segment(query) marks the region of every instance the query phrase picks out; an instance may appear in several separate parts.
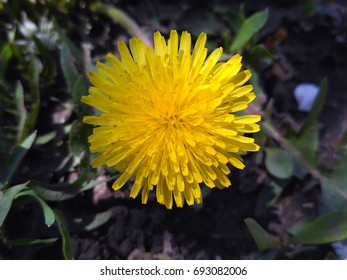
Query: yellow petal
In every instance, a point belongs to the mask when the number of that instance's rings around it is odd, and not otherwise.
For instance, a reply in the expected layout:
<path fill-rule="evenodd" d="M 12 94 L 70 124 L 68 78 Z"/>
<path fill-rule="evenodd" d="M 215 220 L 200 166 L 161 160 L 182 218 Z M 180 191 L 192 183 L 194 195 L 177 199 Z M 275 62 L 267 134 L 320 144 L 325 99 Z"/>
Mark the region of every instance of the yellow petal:
<path fill-rule="evenodd" d="M 255 97 L 252 86 L 245 84 L 252 75 L 248 70 L 241 71 L 242 57 L 236 54 L 226 62 L 218 62 L 222 54 L 222 48 L 216 48 L 207 58 L 206 33 L 200 33 L 192 52 L 191 35 L 185 31 L 179 36 L 176 30 L 172 30 L 167 41 L 159 32 L 154 33 L 154 47 L 147 46 L 140 38 L 129 39 L 129 49 L 124 42 L 118 42 L 119 59 L 113 54 L 106 55 L 107 63 L 98 62 L 96 66 L 99 70 L 89 72 L 88 76 L 92 85 L 87 96 L 82 96 L 81 101 L 95 108 L 102 113 L 98 116 L 84 116 L 83 122 L 96 126 L 88 140 L 90 144 L 90 151 L 99 154 L 92 163 L 93 168 L 106 164 L 115 168 L 121 173 L 113 185 L 113 189 L 118 190 L 133 176 L 135 180 L 130 192 L 130 197 L 135 198 L 141 193 L 142 203 L 147 203 L 151 191 L 155 190 L 157 202 L 170 209 L 175 205 L 180 208 L 186 203 L 190 205 L 202 202 L 201 182 L 211 188 L 222 188 L 229 187 L 231 183 L 227 175 L 231 172 L 228 163 L 242 170 L 245 166 L 240 155 L 260 150 L 251 136 L 245 134 L 259 131 L 260 116 L 254 115 L 234 116 L 234 112 L 244 110 Z"/>

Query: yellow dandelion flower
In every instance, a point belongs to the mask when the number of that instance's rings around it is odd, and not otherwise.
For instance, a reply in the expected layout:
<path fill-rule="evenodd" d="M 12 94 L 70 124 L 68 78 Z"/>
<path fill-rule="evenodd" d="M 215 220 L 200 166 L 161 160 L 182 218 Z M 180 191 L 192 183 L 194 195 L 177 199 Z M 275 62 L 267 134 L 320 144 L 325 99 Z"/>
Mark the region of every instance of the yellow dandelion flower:
<path fill-rule="evenodd" d="M 191 53 L 191 35 L 187 32 L 182 32 L 180 40 L 176 31 L 171 31 L 168 42 L 159 32 L 154 33 L 154 48 L 147 46 L 140 38 L 133 38 L 129 40 L 130 51 L 123 41 L 118 43 L 120 59 L 110 53 L 106 57 L 108 64 L 97 63 L 98 71 L 89 73 L 90 82 L 94 85 L 89 89 L 89 95 L 81 97 L 83 102 L 96 108 L 102 113 L 98 116 L 87 116 L 82 120 L 88 124 L 97 125 L 89 139 L 91 152 L 100 154 L 92 163 L 93 168 L 105 164 L 110 167 L 115 167 L 121 174 L 112 186 L 115 191 L 119 189 L 132 177 L 136 178 L 129 195 L 134 199 L 142 191 L 142 203 L 146 204 L 150 192 L 155 189 L 157 201 L 171 210 L 174 203 L 181 208 L 186 200 L 188 205 L 202 202 L 201 182 L 211 188 L 225 188 L 231 185 L 228 176 L 230 172 L 228 164 L 240 169 L 245 168 L 241 155 L 249 151 L 258 151 L 259 147 L 252 138 L 244 135 L 259 131 L 260 115 L 246 115 L 238 116 L 232 113 L 245 109 L 255 97 L 251 85 L 244 85 L 251 77 L 250 70 L 241 71 L 241 55 L 235 55 L 226 62 L 217 63 L 222 54 L 222 48 L 217 48 L 207 58 L 206 34 L 201 32 Z"/>

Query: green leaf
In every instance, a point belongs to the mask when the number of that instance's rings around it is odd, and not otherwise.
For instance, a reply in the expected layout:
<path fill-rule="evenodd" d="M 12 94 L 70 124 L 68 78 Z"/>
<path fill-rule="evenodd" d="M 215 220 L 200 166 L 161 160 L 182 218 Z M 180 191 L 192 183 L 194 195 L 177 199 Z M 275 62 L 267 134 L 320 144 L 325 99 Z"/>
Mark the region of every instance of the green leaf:
<path fill-rule="evenodd" d="M 317 167 L 316 151 L 318 146 L 319 137 L 318 136 L 318 132 L 317 119 L 320 112 L 324 104 L 327 92 L 327 82 L 325 78 L 320 85 L 320 89 L 313 105 L 312 109 L 309 114 L 307 119 L 304 124 L 299 134 L 292 133 L 292 135 L 288 136 L 288 140 L 302 155 L 311 166 L 315 168 Z M 303 165 L 298 161 L 295 162 L 296 168 L 295 173 L 299 176 L 303 176 L 307 171 Z"/>
<path fill-rule="evenodd" d="M 1 227 L 8 213 L 11 208 L 13 200 L 14 200 L 19 192 L 26 188 L 28 183 L 24 183 L 19 185 L 13 186 L 8 189 L 4 191 L 0 191 L 0 227 Z"/>
<path fill-rule="evenodd" d="M 274 53 L 273 55 L 268 49 L 266 49 L 264 45 L 260 44 L 261 45 L 257 45 L 251 48 L 249 51 L 250 54 L 258 58 L 259 59 L 267 59 L 271 60 L 275 59 Z"/>
<path fill-rule="evenodd" d="M 93 230 L 106 223 L 112 216 L 112 212 L 109 210 L 104 212 L 90 215 L 86 215 L 79 218 L 74 219 L 73 230 L 80 231 L 89 231 Z"/>
<path fill-rule="evenodd" d="M 15 97 L 16 109 L 18 113 L 18 118 L 19 118 L 17 131 L 18 137 L 17 135 L 18 142 L 21 142 L 26 135 L 25 131 L 26 131 L 25 125 L 27 120 L 27 112 L 25 107 L 24 98 L 24 94 L 23 87 L 20 81 L 18 81 L 16 85 L 15 93 Z"/>
<path fill-rule="evenodd" d="M 267 232 L 254 220 L 250 218 L 248 218 L 244 220 L 259 250 L 262 251 L 273 248 L 277 248 L 280 247 L 280 240 Z"/>
<path fill-rule="evenodd" d="M 81 62 L 83 61 L 83 55 L 81 49 L 74 44 L 66 35 L 66 31 L 60 27 L 55 19 L 54 18 L 53 24 L 54 22 L 54 28 L 57 32 L 64 45 L 66 45 L 66 46 L 71 54 L 72 54 L 73 58 L 78 61 Z"/>
<path fill-rule="evenodd" d="M 81 191 L 86 191 L 95 187 L 96 186 L 106 182 L 108 182 L 112 180 L 114 180 L 120 176 L 120 174 L 119 174 L 112 176 L 108 178 L 100 180 L 93 180 L 86 184 L 85 184 L 81 187 Z"/>
<path fill-rule="evenodd" d="M 255 70 L 252 74 L 252 75 L 249 82 L 252 84 L 254 93 L 255 93 L 258 97 L 260 93 L 264 91 L 263 90 L 261 86 L 261 83 L 259 75 Z M 256 98 L 255 100 L 255 104 L 259 106 L 258 104 L 259 100 Z"/>
<path fill-rule="evenodd" d="M 86 182 L 81 186 L 80 191 L 86 191 L 95 187 L 101 184 L 114 180 L 120 176 L 120 174 L 118 174 L 111 176 L 111 177 L 100 180 L 91 180 L 88 182 Z"/>
<path fill-rule="evenodd" d="M 235 33 L 236 33 L 237 30 L 239 30 L 242 24 L 246 19 L 246 17 L 244 9 L 244 4 L 242 3 L 241 2 L 239 10 L 235 13 L 235 21 L 234 19 L 233 24 L 237 25 L 234 27 L 238 29 L 234 29 Z M 228 8 L 228 12 L 230 15 L 230 11 Z"/>
<path fill-rule="evenodd" d="M 280 186 L 277 182 L 273 181 L 270 181 L 268 185 L 268 188 L 270 188 L 273 195 L 273 198 L 269 201 L 266 204 L 267 207 L 271 207 L 275 205 L 276 201 L 277 202 L 283 191 L 284 187 Z"/>
<path fill-rule="evenodd" d="M 11 42 L 10 46 L 11 46 L 12 59 L 15 58 L 24 69 L 27 65 L 27 63 L 19 47 L 15 42 Z M 16 33 L 15 31 L 14 34 Z"/>
<path fill-rule="evenodd" d="M 305 16 L 311 16 L 315 13 L 316 9 L 316 4 L 314 0 L 306 0 L 300 5 L 302 5 L 302 9 L 304 13 Z M 318 6 L 318 3 L 317 4 Z"/>
<path fill-rule="evenodd" d="M 18 245 L 16 246 L 24 245 L 28 245 L 45 244 L 51 244 L 57 241 L 59 239 L 57 238 L 40 239 L 28 238 L 20 238 L 18 239 L 8 240 L 7 243 L 11 245 Z"/>
<path fill-rule="evenodd" d="M 69 135 L 69 149 L 72 154 L 80 158 L 83 153 L 87 153 L 89 148 L 88 139 L 88 138 L 92 133 L 92 127 L 83 123 L 79 120 L 75 120 L 72 125 L 71 131 Z"/>
<path fill-rule="evenodd" d="M 313 129 L 311 130 L 306 130 L 303 134 L 302 132 L 299 136 L 293 135 L 288 136 L 288 140 L 302 155 L 302 157 L 306 159 L 313 167 L 317 167 L 316 152 L 316 148 L 317 150 L 319 140 L 318 133 L 317 129 Z M 296 161 L 295 164 L 301 166 L 302 169 L 305 169 L 299 161 Z M 303 171 L 304 174 L 307 171 Z"/>
<path fill-rule="evenodd" d="M 347 210 L 347 193 L 346 184 L 341 185 L 341 181 L 337 180 L 334 178 L 327 178 L 323 180 L 321 188 L 321 198 L 320 213 L 327 213 L 340 210 Z"/>
<path fill-rule="evenodd" d="M 29 65 L 28 74 L 28 80 L 29 84 L 32 107 L 28 114 L 26 126 L 27 126 L 27 131 L 32 131 L 34 128 L 36 124 L 38 116 L 40 104 L 39 78 L 40 73 L 39 68 L 40 70 L 40 61 L 35 57 L 31 57 Z"/>
<path fill-rule="evenodd" d="M 268 11 L 266 8 L 264 11 L 258 12 L 254 14 L 243 22 L 230 48 L 231 52 L 242 49 L 258 31 L 264 27 L 267 21 L 268 17 Z"/>
<path fill-rule="evenodd" d="M 15 149 L 14 153 L 11 157 L 8 164 L 5 167 L 0 174 L 0 190 L 7 184 L 18 167 L 21 161 L 33 144 L 36 137 L 36 131 L 31 134 Z"/>
<path fill-rule="evenodd" d="M 309 133 L 310 130 L 315 129 L 315 127 L 317 123 L 318 116 L 324 104 L 326 98 L 327 92 L 327 78 L 323 79 L 320 85 L 320 88 L 314 103 L 308 117 L 305 122 L 300 132 L 300 134 L 304 135 Z"/>
<path fill-rule="evenodd" d="M 66 260 L 73 260 L 74 258 L 72 250 L 71 237 L 70 238 L 69 226 L 68 222 L 65 216 L 60 210 L 54 209 L 53 210 L 55 215 L 55 219 L 57 223 L 62 239 L 62 249 L 63 255 Z"/>
<path fill-rule="evenodd" d="M 266 152 L 265 163 L 266 167 L 269 172 L 269 173 L 278 178 L 283 179 L 287 179 L 291 177 L 293 173 L 293 159 L 291 155 L 285 150 L 283 150 L 279 148 L 266 148 Z"/>
<path fill-rule="evenodd" d="M 60 52 L 60 64 L 62 68 L 65 80 L 70 91 L 71 93 L 77 79 L 79 79 L 80 75 L 78 72 L 76 65 L 74 63 L 74 59 L 69 49 L 66 45 L 67 44 L 63 44 L 61 49 Z"/>
<path fill-rule="evenodd" d="M 25 190 L 21 192 L 17 195 L 17 197 L 24 196 L 30 196 L 40 203 L 41 207 L 43 211 L 45 222 L 45 223 L 49 228 L 55 221 L 55 216 L 53 211 L 49 205 L 39 196 L 35 193 L 35 191 L 28 189 L 30 190 Z"/>
<path fill-rule="evenodd" d="M 321 197 L 321 206 L 320 211 L 323 213 L 340 210 L 347 210 L 347 177 L 346 173 L 347 169 L 347 130 L 343 136 L 340 143 L 341 147 L 337 153 L 339 157 L 332 172 L 326 173 L 324 178 L 321 183 L 322 190 Z"/>
<path fill-rule="evenodd" d="M 301 230 L 309 224 L 313 219 L 312 217 L 305 217 L 297 222 L 288 229 L 287 228 L 288 233 L 289 233 L 294 236 L 298 234 Z"/>
<path fill-rule="evenodd" d="M 12 48 L 10 43 L 6 43 L 8 44 L 4 44 L 0 49 L 0 72 L 1 76 L 3 76 L 5 71 L 6 70 L 9 63 L 13 55 Z"/>
<path fill-rule="evenodd" d="M 303 158 L 313 167 L 316 168 L 317 166 L 316 152 L 318 145 L 318 131 L 317 122 L 318 116 L 324 104 L 326 98 L 327 90 L 327 81 L 325 78 L 321 83 L 319 91 L 312 108 L 309 114 L 307 119 L 298 135 L 293 134 L 288 137 L 288 141 L 301 153 Z M 307 173 L 306 169 L 302 163 L 296 160 L 295 163 L 295 174 L 300 177 Z"/>
<path fill-rule="evenodd" d="M 47 76 L 47 83 L 49 84 L 54 81 L 55 78 L 57 74 L 56 67 L 56 65 L 53 59 L 53 56 L 47 48 L 42 42 L 41 42 L 42 41 L 35 36 L 32 38 L 39 52 L 43 57 L 44 61 L 44 66 L 46 70 Z"/>
<path fill-rule="evenodd" d="M 293 175 L 301 180 L 303 180 L 306 175 L 308 174 L 308 170 L 303 166 L 301 162 L 294 158 L 293 161 L 294 167 L 293 171 Z M 306 156 L 305 158 L 307 158 Z"/>
<path fill-rule="evenodd" d="M 121 9 L 113 5 L 103 3 L 103 1 L 93 1 L 89 6 L 90 11 L 94 14 L 102 14 L 108 17 L 112 20 L 117 23 L 125 29 L 130 34 L 134 37 L 142 38 L 142 39 L 146 45 L 150 45 L 151 43 L 144 32 L 142 30 L 140 26 L 130 17 Z"/>
<path fill-rule="evenodd" d="M 30 187 L 38 194 L 44 199 L 48 201 L 61 201 L 70 199 L 74 197 L 79 193 L 81 192 L 80 189 L 82 186 L 85 179 L 86 178 L 79 178 L 74 182 L 70 184 L 68 184 L 50 185 L 39 181 L 33 180 L 30 183 Z"/>
<path fill-rule="evenodd" d="M 255 68 L 261 68 L 263 69 L 267 67 L 266 65 L 268 65 L 272 64 L 275 57 L 268 49 L 266 49 L 264 45 L 260 44 L 255 46 L 251 48 L 247 51 L 247 54 L 245 54 L 244 63 L 247 63 L 248 67 L 251 66 Z M 252 71 L 252 73 L 256 73 L 256 71 Z"/>
<path fill-rule="evenodd" d="M 73 96 L 74 108 L 75 112 L 80 116 L 83 116 L 88 114 L 89 113 L 89 109 L 88 108 L 85 104 L 81 102 L 81 98 L 82 96 L 87 94 L 88 92 L 87 84 L 87 80 L 85 75 L 80 75 L 75 81 L 71 90 L 71 92 Z"/>
<path fill-rule="evenodd" d="M 82 104 L 80 100 L 83 95 L 86 95 L 88 91 L 87 86 L 87 81 L 85 75 L 79 74 L 77 68 L 73 62 L 74 61 L 69 49 L 64 43 L 60 52 L 60 64 L 62 68 L 63 74 L 69 91 L 72 97 L 75 111 L 77 115 L 81 117 L 88 114 L 88 108 Z"/>
<path fill-rule="evenodd" d="M 115 179 L 120 175 L 115 175 L 108 178 L 100 180 L 93 180 L 89 181 L 87 178 L 81 177 L 74 182 L 69 184 L 61 184 L 51 185 L 41 182 L 34 180 L 31 181 L 29 185 L 31 189 L 32 189 L 38 194 L 45 200 L 50 201 L 61 201 L 70 199 L 74 197 L 78 194 L 93 188 L 98 185 Z"/>
<path fill-rule="evenodd" d="M 55 138 L 56 138 L 57 134 L 56 130 L 51 132 L 47 133 L 43 135 L 41 135 L 36 138 L 35 145 L 44 145 L 48 143 Z"/>
<path fill-rule="evenodd" d="M 347 211 L 339 211 L 335 212 L 332 212 L 321 216 L 315 219 L 303 226 L 295 233 L 294 237 L 294 241 L 306 244 L 320 244 L 329 243 L 341 240 L 347 238 Z"/>

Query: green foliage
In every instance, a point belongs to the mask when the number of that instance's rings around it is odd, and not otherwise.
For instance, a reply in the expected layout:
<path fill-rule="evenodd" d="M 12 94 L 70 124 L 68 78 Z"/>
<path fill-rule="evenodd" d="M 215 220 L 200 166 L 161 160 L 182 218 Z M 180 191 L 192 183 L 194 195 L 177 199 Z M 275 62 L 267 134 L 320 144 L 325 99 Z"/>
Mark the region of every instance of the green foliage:
<path fill-rule="evenodd" d="M 18 81 L 16 85 L 15 92 L 15 98 L 16 110 L 18 113 L 18 118 L 19 116 L 18 123 L 17 134 L 18 134 L 17 138 L 19 142 L 20 141 L 25 137 L 25 126 L 27 119 L 27 112 L 25 107 L 24 98 L 24 92 L 23 87 L 20 81 Z"/>
<path fill-rule="evenodd" d="M 0 27 L 8 34 L 0 38 L 0 101 L 6 110 L 0 110 L 0 133 L 5 136 L 0 138 L 0 155 L 5 159 L 1 162 L 0 177 L 0 230 L 6 234 L 6 219 L 12 207 L 30 202 L 38 203 L 42 210 L 44 221 L 47 227 L 57 226 L 62 237 L 63 255 L 65 259 L 73 259 L 69 225 L 69 221 L 60 210 L 51 208 L 52 201 L 62 201 L 73 198 L 82 192 L 88 191 L 98 185 L 112 180 L 117 176 L 111 176 L 97 181 L 95 172 L 90 172 L 89 154 L 87 138 L 90 133 L 91 128 L 80 123 L 82 116 L 87 114 L 87 109 L 80 101 L 81 96 L 86 94 L 88 90 L 88 84 L 85 74 L 85 66 L 83 53 L 80 47 L 75 45 L 66 34 L 66 25 L 63 29 L 57 23 L 60 15 L 73 7 L 75 1 L 58 1 L 47 1 L 31 2 L 25 0 L 19 5 L 17 0 L 5 4 L 6 9 L 0 11 L 7 15 L 0 18 Z M 52 172 L 60 177 L 53 184 L 36 180 L 34 175 L 28 182 L 22 183 L 20 166 L 31 148 L 34 153 L 39 151 L 46 152 L 47 146 L 49 153 L 61 155 L 62 161 L 52 168 Z M 62 125 L 50 123 L 50 119 L 44 120 L 46 108 L 52 109 L 52 104 L 62 104 L 61 96 L 65 96 L 64 102 L 73 103 L 73 116 Z M 92 230 L 105 223 L 111 217 L 111 212 L 107 211 L 102 213 L 90 214 L 78 220 L 78 230 Z M 49 244 L 55 242 L 58 238 L 23 238 L 7 241 L 11 245 L 30 245 Z M 71 181 L 64 178 L 74 172 L 79 176 Z M 42 128 L 41 120 L 45 121 L 45 125 L 49 126 L 48 131 Z"/>
<path fill-rule="evenodd" d="M 0 192 L 0 227 L 2 226 L 5 219 L 7 215 L 11 208 L 14 199 L 15 199 L 19 192 L 26 188 L 27 184 L 27 183 L 23 184 L 22 184 L 14 186 L 4 191 Z"/>
<path fill-rule="evenodd" d="M 276 58 L 274 54 L 269 51 L 263 44 L 257 44 L 259 45 L 251 46 L 245 54 L 245 63 L 246 63 L 257 69 L 261 67 L 264 68 L 271 65 Z M 255 85 L 253 82 L 252 84 L 257 87 L 261 87 L 260 84 L 262 83 L 258 82 L 259 83 Z M 255 70 L 252 76 L 253 77 L 255 72 L 255 76 L 259 75 L 258 74 Z M 256 95 L 259 91 L 259 89 L 255 88 Z"/>
<path fill-rule="evenodd" d="M 305 0 L 304 2 L 303 0 L 302 9 L 304 14 L 308 16 L 309 16 L 313 15 L 316 10 L 316 5 L 315 0 Z"/>
<path fill-rule="evenodd" d="M 92 129 L 91 127 L 84 124 L 79 120 L 76 120 L 72 125 L 71 132 L 69 136 L 69 148 L 71 153 L 76 156 L 79 157 L 83 155 L 83 153 L 88 151 L 88 136 L 92 134 Z"/>
<path fill-rule="evenodd" d="M 326 99 L 327 91 L 327 81 L 325 78 L 321 83 L 319 91 L 312 108 L 306 120 L 299 133 L 290 135 L 289 134 L 288 139 L 291 143 L 298 151 L 301 155 L 312 167 L 317 168 L 317 163 L 316 152 L 318 145 L 318 130 L 317 119 Z M 296 164 L 301 166 L 301 169 L 306 169 L 306 167 L 302 165 L 300 161 L 296 157 Z"/>
<path fill-rule="evenodd" d="M 266 154 L 265 163 L 266 167 L 270 173 L 271 174 L 276 177 L 282 179 L 287 179 L 291 177 L 293 173 L 293 159 L 291 155 L 285 150 L 283 150 L 279 148 L 266 148 Z"/>
<path fill-rule="evenodd" d="M 44 145 L 50 142 L 54 139 L 56 138 L 57 134 L 56 130 L 51 132 L 47 133 L 36 137 L 35 144 L 35 145 L 40 146 L 40 145 Z"/>
<path fill-rule="evenodd" d="M 259 12 L 256 13 L 251 16 L 243 21 L 240 28 L 237 33 L 230 48 L 230 51 L 234 51 L 238 50 L 243 49 L 246 45 L 253 37 L 256 33 L 264 27 L 267 21 L 268 17 L 268 11 L 266 8 L 266 10 Z"/>
<path fill-rule="evenodd" d="M 67 49 L 65 52 L 67 53 L 65 54 L 71 56 L 77 61 L 82 61 L 83 59 L 83 54 L 80 48 L 79 48 L 67 37 L 65 32 L 59 25 L 55 19 L 53 22 L 54 26 L 54 30 L 58 33 L 59 37 L 63 44 L 64 45 L 65 45 Z"/>
<path fill-rule="evenodd" d="M 91 231 L 106 223 L 112 216 L 112 212 L 109 210 L 107 211 L 95 214 L 87 215 L 81 216 L 83 217 L 78 217 L 74 219 L 73 230 L 84 231 Z"/>
<path fill-rule="evenodd" d="M 248 218 L 243 221 L 247 224 L 248 229 L 252 236 L 257 246 L 260 251 L 263 251 L 268 249 L 277 248 L 281 245 L 279 239 L 265 231 L 256 221 L 250 218 Z"/>
<path fill-rule="evenodd" d="M 338 211 L 325 214 L 309 222 L 304 223 L 290 232 L 294 235 L 294 241 L 306 244 L 319 244 L 330 243 L 342 240 L 347 238 L 347 211 Z"/>
<path fill-rule="evenodd" d="M 347 178 L 346 174 L 347 166 L 347 149 L 346 151 L 347 143 L 347 133 L 346 131 L 340 143 L 341 147 L 338 152 L 338 159 L 336 163 L 333 171 L 327 172 L 326 171 L 325 176 L 321 183 L 322 183 L 322 193 L 321 198 L 322 202 L 320 211 L 323 213 L 340 210 L 347 210 Z"/>
<path fill-rule="evenodd" d="M 275 206 L 275 205 L 277 201 L 280 197 L 284 188 L 285 187 L 279 184 L 281 183 L 277 183 L 275 180 L 271 180 L 268 185 L 265 186 L 270 189 L 273 196 L 273 198 L 269 201 L 266 204 L 267 207 L 271 207 Z"/>
<path fill-rule="evenodd" d="M 68 90 L 72 97 L 75 113 L 80 117 L 86 114 L 86 107 L 82 105 L 80 101 L 82 96 L 88 92 L 87 85 L 86 77 L 84 73 L 82 74 L 79 73 L 74 63 L 76 60 L 72 55 L 71 51 L 65 43 L 63 43 L 60 53 L 60 63 L 64 76 L 67 86 Z"/>
<path fill-rule="evenodd" d="M 70 41 L 67 45 L 68 40 L 65 39 L 60 52 L 60 63 L 68 89 L 72 97 L 75 112 L 79 119 L 73 122 L 70 134 L 69 135 L 69 147 L 71 154 L 77 157 L 81 157 L 87 153 L 88 153 L 88 143 L 87 138 L 91 133 L 92 128 L 89 126 L 82 123 L 82 117 L 88 114 L 88 108 L 80 102 L 82 96 L 88 92 L 87 83 L 85 74 L 80 74 L 76 66 L 73 62 L 78 60 L 79 54 L 75 58 L 72 54 L 73 50 L 75 54 L 77 49 Z"/>
<path fill-rule="evenodd" d="M 327 92 L 327 81 L 323 80 L 321 84 L 319 92 L 312 108 L 304 124 L 298 133 L 293 130 L 287 135 L 287 139 L 280 135 L 273 126 L 269 112 L 266 113 L 266 122 L 263 122 L 263 128 L 270 138 L 271 137 L 280 142 L 285 150 L 280 151 L 275 149 L 276 153 L 270 150 L 265 160 L 266 167 L 271 174 L 281 179 L 289 178 L 293 174 L 301 178 L 309 172 L 317 179 L 322 180 L 323 176 L 317 168 L 317 163 L 316 150 L 318 146 L 318 130 L 317 119 L 325 100 Z M 269 147 L 265 150 L 268 151 Z"/>
<path fill-rule="evenodd" d="M 67 183 L 57 184 L 53 185 L 44 183 L 36 180 L 32 180 L 29 185 L 31 189 L 32 189 L 45 200 L 50 201 L 62 201 L 74 198 L 78 194 L 89 190 L 99 185 L 116 179 L 120 175 L 114 175 L 116 176 L 111 176 L 105 179 L 99 180 L 90 180 L 87 178 L 82 176 L 75 181 L 71 183 Z"/>
<path fill-rule="evenodd" d="M 57 223 L 62 239 L 62 249 L 63 255 L 66 260 L 73 260 L 74 258 L 72 250 L 71 240 L 68 222 L 64 214 L 60 210 L 56 209 L 54 209 L 55 219 Z"/>
<path fill-rule="evenodd" d="M 320 85 L 319 91 L 312 108 L 300 132 L 300 134 L 305 134 L 307 133 L 311 130 L 317 129 L 317 125 L 318 117 L 324 105 L 327 94 L 327 89 L 328 85 L 326 77 L 325 79 L 323 79 Z"/>
<path fill-rule="evenodd" d="M 57 69 L 56 69 L 54 60 L 48 48 L 41 40 L 34 36 L 33 38 L 32 38 L 37 48 L 39 53 L 43 56 L 43 62 L 45 66 L 45 73 L 45 77 L 48 81 L 46 82 L 49 84 L 53 83 L 57 75 Z"/>
<path fill-rule="evenodd" d="M 40 204 L 43 211 L 45 222 L 45 223 L 49 228 L 55 221 L 55 216 L 53 211 L 47 203 L 39 196 L 32 190 L 28 189 L 29 190 L 24 190 L 19 193 L 18 194 L 16 197 L 17 198 L 24 196 L 29 196 L 36 200 Z"/>
<path fill-rule="evenodd" d="M 309 173 L 315 179 L 316 184 L 320 184 L 322 191 L 320 205 L 320 209 L 321 215 L 309 222 L 307 219 L 302 219 L 287 232 L 292 235 L 292 239 L 289 240 L 289 244 L 303 243 L 304 244 L 320 244 L 329 243 L 347 238 L 346 224 L 346 207 L 347 203 L 346 199 L 347 195 L 346 186 L 347 154 L 345 148 L 347 141 L 347 132 L 340 142 L 341 148 L 338 153 L 339 157 L 333 171 L 327 172 L 320 168 L 317 162 L 317 158 L 316 151 L 319 144 L 318 129 L 318 117 L 326 99 L 327 91 L 327 81 L 325 78 L 321 83 L 319 92 L 316 98 L 313 106 L 300 130 L 296 132 L 292 128 L 286 137 L 281 135 L 274 127 L 269 110 L 266 113 L 266 119 L 263 123 L 263 128 L 269 138 L 277 141 L 283 147 L 279 148 L 265 148 L 266 155 L 265 160 L 265 165 L 269 173 L 276 178 L 285 179 L 290 179 L 293 175 L 301 179 Z M 275 197 L 266 204 L 269 206 L 274 206 L 283 189 L 277 185 L 274 181 L 270 180 L 268 185 L 273 187 Z M 267 238 L 265 235 L 262 241 L 266 243 Z M 288 246 L 288 241 L 281 246 Z M 304 189 L 313 188 L 307 185 Z"/>
<path fill-rule="evenodd" d="M 8 240 L 8 243 L 12 245 L 18 246 L 23 245 L 29 245 L 46 244 L 51 244 L 57 241 L 59 239 L 57 238 L 40 239 L 28 238 L 22 238 L 18 239 Z"/>
<path fill-rule="evenodd" d="M 5 186 L 6 186 L 13 175 L 17 169 L 21 161 L 33 144 L 36 137 L 36 131 L 31 134 L 16 148 L 14 152 L 10 157 L 5 167 L 0 174 L 0 190 Z"/>

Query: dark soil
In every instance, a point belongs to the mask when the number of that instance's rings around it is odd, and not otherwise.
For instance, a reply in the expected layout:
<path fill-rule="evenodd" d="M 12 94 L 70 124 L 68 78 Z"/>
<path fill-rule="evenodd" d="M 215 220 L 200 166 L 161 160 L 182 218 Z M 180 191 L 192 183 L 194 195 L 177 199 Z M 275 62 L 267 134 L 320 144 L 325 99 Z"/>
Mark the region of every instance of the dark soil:
<path fill-rule="evenodd" d="M 246 170 L 240 171 L 232 170 L 231 180 L 234 186 L 223 190 L 212 190 L 206 197 L 202 206 L 168 210 L 156 203 L 152 197 L 147 205 L 141 205 L 140 200 L 128 199 L 128 188 L 113 194 L 101 187 L 80 195 L 72 200 L 55 204 L 70 218 L 88 213 L 92 214 L 108 210 L 112 210 L 112 217 L 107 223 L 92 231 L 84 232 L 72 229 L 73 251 L 76 259 L 147 259 L 160 258 L 187 259 L 254 259 L 266 256 L 259 253 L 255 244 L 244 222 L 244 218 L 253 218 L 266 229 L 271 229 L 273 233 L 280 234 L 274 225 L 284 225 L 286 218 L 279 209 L 284 199 L 297 202 L 295 211 L 302 209 L 304 204 L 312 203 L 311 215 L 315 213 L 320 190 L 316 189 L 308 193 L 301 193 L 302 182 L 293 179 L 290 184 L 291 188 L 284 193 L 283 197 L 275 208 L 266 208 L 261 200 L 263 183 L 262 176 L 266 175 L 265 167 L 257 163 L 256 155 L 246 155 Z M 328 96 L 319 120 L 320 126 L 320 145 L 318 153 L 321 162 L 328 168 L 332 168 L 342 132 L 347 128 L 347 78 L 346 16 L 347 6 L 341 1 L 328 1 L 324 2 L 339 15 L 338 19 L 327 13 L 305 16 L 300 12 L 298 3 L 287 4 L 294 1 L 244 1 L 245 10 L 251 13 L 269 7 L 270 19 L 259 39 L 264 42 L 280 29 L 286 34 L 273 46 L 273 51 L 277 57 L 275 64 L 261 72 L 266 99 L 274 99 L 274 118 L 278 127 L 285 126 L 291 121 L 301 125 L 307 114 L 299 111 L 293 93 L 295 86 L 303 82 L 320 83 L 325 76 L 328 80 Z M 15 208 L 8 219 L 7 234 L 11 239 L 27 236 L 40 237 L 57 236 L 56 230 L 44 228 L 44 222 L 36 219 L 41 216 L 40 209 L 32 204 Z M 168 1 L 153 8 L 162 16 L 159 26 L 189 30 L 189 26 L 176 11 L 180 5 L 185 5 L 186 9 L 201 13 L 208 13 L 212 6 L 219 4 L 231 9 L 239 7 L 239 2 L 217 1 L 212 4 L 198 5 L 186 4 L 190 1 Z M 11 259 L 61 259 L 61 244 L 57 241 L 54 245 L 23 247 L 0 245 L 3 251 L 1 255 Z M 330 246 L 317 246 L 312 250 L 290 255 L 284 250 L 277 253 L 275 259 L 324 259 L 331 250 Z M 125 1 L 121 3 L 127 12 L 135 16 L 139 10 L 141 15 L 137 20 L 141 24 L 145 24 L 152 12 L 148 6 L 140 1 Z M 44 164 L 43 158 L 37 158 L 31 162 L 40 165 Z M 99 200 L 94 202 L 97 190 L 103 194 Z M 170 12 L 175 15 L 164 18 Z"/>

